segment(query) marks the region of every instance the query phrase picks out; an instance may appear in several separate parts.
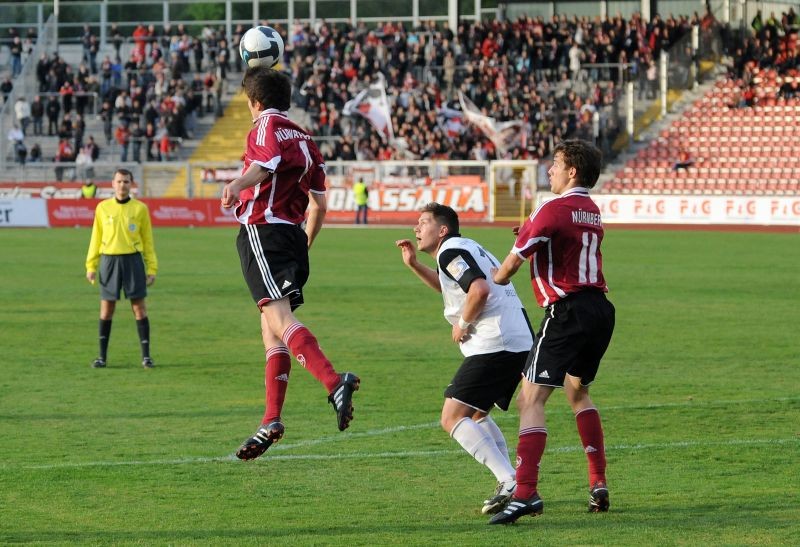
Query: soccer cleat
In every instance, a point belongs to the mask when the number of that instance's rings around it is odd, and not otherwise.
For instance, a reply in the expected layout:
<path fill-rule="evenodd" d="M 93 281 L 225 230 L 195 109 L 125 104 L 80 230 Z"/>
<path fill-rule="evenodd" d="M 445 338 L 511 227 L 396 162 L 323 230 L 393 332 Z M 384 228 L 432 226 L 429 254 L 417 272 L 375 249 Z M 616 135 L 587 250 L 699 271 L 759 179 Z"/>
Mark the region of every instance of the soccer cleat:
<path fill-rule="evenodd" d="M 608 512 L 610 505 L 608 488 L 604 482 L 598 480 L 592 487 L 590 491 L 589 512 L 593 513 L 602 512 Z"/>
<path fill-rule="evenodd" d="M 154 367 L 154 363 L 152 359 L 150 357 L 147 357 L 143 358 L 142 363 L 143 368 L 148 369 L 150 369 Z"/>
<path fill-rule="evenodd" d="M 360 380 L 357 376 L 350 372 L 340 374 L 340 381 L 334 390 L 329 394 L 328 401 L 332 404 L 337 415 L 338 427 L 340 431 L 344 431 L 348 427 L 350 422 L 353 418 L 352 394 L 360 388 Z"/>
<path fill-rule="evenodd" d="M 106 366 L 106 362 L 103 358 L 97 357 L 92 363 L 91 367 L 94 368 L 105 368 Z"/>
<path fill-rule="evenodd" d="M 257 458 L 263 454 L 272 444 L 277 442 L 283 437 L 285 429 L 279 419 L 260 427 L 253 437 L 247 439 L 240 447 L 236 453 L 237 458 L 244 460 L 251 460 Z"/>
<path fill-rule="evenodd" d="M 499 482 L 495 491 L 495 495 L 483 502 L 482 514 L 494 514 L 503 509 L 512 497 L 516 489 L 516 481 L 512 480 L 505 482 Z"/>
<path fill-rule="evenodd" d="M 522 516 L 529 515 L 535 516 L 543 514 L 543 502 L 538 494 L 534 494 L 531 498 L 527 500 L 518 499 L 512 497 L 503 511 L 496 514 L 490 519 L 489 524 L 509 524 L 513 523 Z"/>

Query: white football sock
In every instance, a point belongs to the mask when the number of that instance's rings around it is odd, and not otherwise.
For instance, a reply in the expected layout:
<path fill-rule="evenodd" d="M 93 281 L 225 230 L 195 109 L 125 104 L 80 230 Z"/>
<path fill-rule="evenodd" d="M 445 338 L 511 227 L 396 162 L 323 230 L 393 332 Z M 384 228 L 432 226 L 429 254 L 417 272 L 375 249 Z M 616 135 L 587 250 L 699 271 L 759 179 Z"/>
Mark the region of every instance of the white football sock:
<path fill-rule="evenodd" d="M 470 418 L 466 417 L 461 419 L 454 427 L 450 434 L 462 447 L 480 463 L 489 468 L 499 482 L 507 482 L 515 479 L 515 470 L 511 465 L 507 456 L 503 456 L 493 439 L 479 426 Z"/>
<path fill-rule="evenodd" d="M 494 441 L 499 451 L 504 455 L 506 459 L 510 461 L 510 458 L 506 441 L 502 432 L 493 420 L 488 414 L 485 418 L 475 421 L 481 428 L 485 430 Z"/>

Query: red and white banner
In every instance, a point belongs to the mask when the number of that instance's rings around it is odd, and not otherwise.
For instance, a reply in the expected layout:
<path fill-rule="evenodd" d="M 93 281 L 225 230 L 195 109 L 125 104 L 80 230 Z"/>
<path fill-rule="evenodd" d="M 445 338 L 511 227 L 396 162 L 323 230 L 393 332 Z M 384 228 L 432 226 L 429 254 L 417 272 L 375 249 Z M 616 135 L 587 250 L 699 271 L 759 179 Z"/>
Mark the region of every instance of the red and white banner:
<path fill-rule="evenodd" d="M 462 221 L 488 221 L 490 218 L 488 185 L 484 183 L 476 184 L 454 184 L 412 187 L 404 186 L 378 186 L 369 188 L 368 217 L 370 223 L 416 223 L 419 217 L 419 210 L 426 204 L 434 201 L 450 206 L 457 212 Z M 356 209 L 354 197 L 351 188 L 338 187 L 329 189 L 327 193 L 328 210 L 325 221 L 342 222 L 353 222 Z"/>
<path fill-rule="evenodd" d="M 41 182 L 4 182 L 0 181 L 0 199 L 25 199 L 32 198 L 55 199 L 74 199 L 81 198 L 81 183 L 75 182 L 63 182 L 59 183 Z M 109 181 L 95 181 L 98 186 L 96 197 L 102 199 L 113 197 L 114 193 Z M 136 194 L 136 189 L 134 188 L 132 193 Z"/>
<path fill-rule="evenodd" d="M 717 225 L 792 226 L 800 226 L 800 196 L 698 196 L 614 195 L 593 195 L 592 197 L 600 209 L 605 223 L 652 224 Z M 539 200 L 552 199 L 553 195 L 547 195 Z"/>
<path fill-rule="evenodd" d="M 146 199 L 142 200 L 149 208 L 153 226 L 234 226 L 238 224 L 232 214 L 232 210 L 222 208 L 218 199 Z M 92 226 L 97 200 L 60 200 L 56 199 L 43 201 L 46 205 L 50 226 Z"/>
<path fill-rule="evenodd" d="M 633 224 L 763 226 L 800 226 L 800 196 L 751 197 L 739 196 L 704 196 L 596 195 L 592 197 L 599 206 L 606 224 Z M 369 222 L 377 224 L 413 224 L 418 220 L 419 209 L 432 200 L 453 207 L 463 221 L 482 222 L 490 220 L 490 207 L 488 187 L 485 183 L 471 184 L 450 183 L 445 185 L 421 186 L 390 186 L 377 184 L 369 189 Z M 0 227 L 92 226 L 97 199 L 36 199 L 0 199 Z M 154 226 L 237 226 L 230 210 L 222 208 L 218 199 L 143 199 L 149 208 Z M 329 189 L 326 222 L 351 223 L 355 218 L 355 202 L 351 188 L 338 187 Z M 553 195 L 541 195 L 539 202 L 552 199 Z"/>

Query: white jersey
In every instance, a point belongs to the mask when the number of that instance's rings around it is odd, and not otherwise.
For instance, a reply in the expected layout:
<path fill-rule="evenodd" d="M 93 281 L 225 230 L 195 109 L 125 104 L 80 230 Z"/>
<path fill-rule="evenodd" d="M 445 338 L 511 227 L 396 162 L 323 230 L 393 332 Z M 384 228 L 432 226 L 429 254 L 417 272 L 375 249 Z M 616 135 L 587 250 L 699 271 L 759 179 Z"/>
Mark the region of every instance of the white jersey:
<path fill-rule="evenodd" d="M 458 236 L 453 236 L 444 240 L 440 247 L 436 257 L 438 272 L 444 303 L 444 316 L 451 325 L 456 325 L 461 316 L 471 281 L 480 278 L 486 279 L 490 292 L 482 312 L 474 322 L 470 332 L 471 336 L 464 342 L 459 344 L 464 357 L 503 351 L 516 352 L 527 352 L 533 347 L 533 337 L 526 313 L 513 285 L 499 285 L 493 282 L 490 269 L 500 267 L 497 259 L 473 240 Z"/>

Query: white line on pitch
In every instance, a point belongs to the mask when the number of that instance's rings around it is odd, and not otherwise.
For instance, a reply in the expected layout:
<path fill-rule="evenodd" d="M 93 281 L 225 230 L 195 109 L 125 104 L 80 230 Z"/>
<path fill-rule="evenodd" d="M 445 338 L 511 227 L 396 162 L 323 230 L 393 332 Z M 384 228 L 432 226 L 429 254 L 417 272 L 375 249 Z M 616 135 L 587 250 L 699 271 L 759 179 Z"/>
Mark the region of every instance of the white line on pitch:
<path fill-rule="evenodd" d="M 737 404 L 753 404 L 773 402 L 784 402 L 799 401 L 800 397 L 785 397 L 779 398 L 739 400 L 727 401 L 707 401 L 645 404 L 633 405 L 620 405 L 600 406 L 601 413 L 605 410 L 609 411 L 638 409 L 643 410 L 684 406 L 689 407 L 722 406 Z M 439 427 L 439 422 L 429 422 L 427 423 L 393 427 L 347 434 L 346 438 L 370 437 L 405 431 L 431 429 Z M 272 448 L 273 451 L 280 451 L 344 440 L 341 435 L 330 435 L 324 437 L 291 443 L 279 444 Z M 492 414 L 496 421 L 518 420 L 518 415 L 514 413 L 504 413 L 496 412 Z"/>
<path fill-rule="evenodd" d="M 331 454 L 302 454 L 268 455 L 257 462 L 264 463 L 277 460 L 337 460 L 360 459 L 407 458 L 457 455 L 462 454 L 463 450 L 449 450 L 363 452 Z M 172 465 L 231 462 L 238 461 L 233 455 L 219 457 L 204 457 L 161 460 L 106 461 L 18 466 L 1 466 L 2 470 L 12 469 L 39 470 L 97 467 Z M 692 441 L 683 441 L 667 443 L 614 445 L 607 447 L 607 452 L 675 449 L 713 446 L 776 445 L 796 444 L 800 442 L 799 438 L 789 438 L 785 439 L 761 439 L 720 441 L 716 442 Z M 547 452 L 566 453 L 582 451 L 580 446 L 549 447 Z"/>

